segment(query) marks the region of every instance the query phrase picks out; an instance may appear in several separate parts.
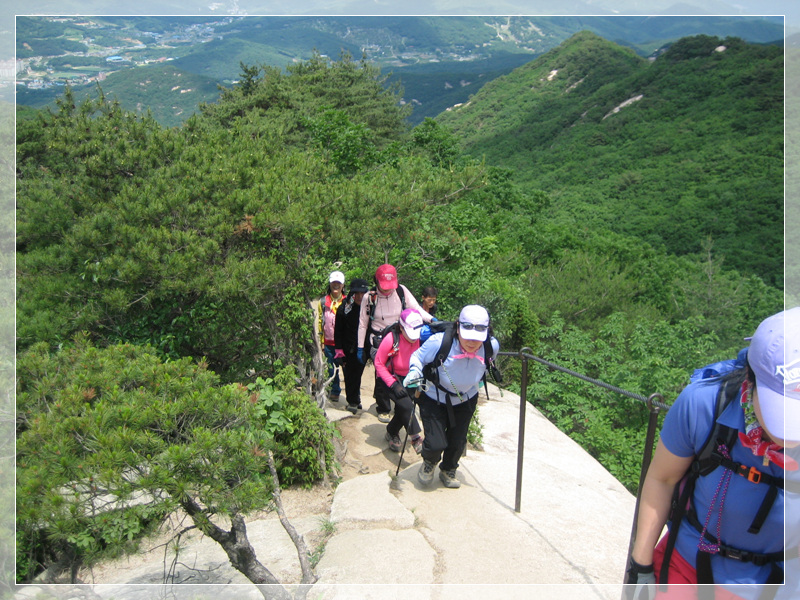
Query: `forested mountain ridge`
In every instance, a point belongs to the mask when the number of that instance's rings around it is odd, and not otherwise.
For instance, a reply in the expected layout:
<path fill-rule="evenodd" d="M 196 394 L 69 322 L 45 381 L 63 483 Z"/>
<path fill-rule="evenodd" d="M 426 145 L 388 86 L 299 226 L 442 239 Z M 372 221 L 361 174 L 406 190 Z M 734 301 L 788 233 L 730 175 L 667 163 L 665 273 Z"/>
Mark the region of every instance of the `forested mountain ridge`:
<path fill-rule="evenodd" d="M 551 199 L 550 217 L 569 220 L 579 227 L 608 230 L 637 237 L 677 255 L 700 255 L 710 240 L 717 255 L 725 257 L 725 266 L 757 275 L 772 286 L 783 287 L 783 55 L 780 47 L 746 44 L 740 40 L 698 36 L 681 40 L 652 62 L 585 31 L 544 56 L 488 84 L 466 104 L 444 113 L 436 119 L 451 128 L 469 153 L 513 170 L 517 181 L 524 189 L 545 191 Z"/>
<path fill-rule="evenodd" d="M 78 100 L 69 87 L 56 106 L 17 123 L 17 519 L 18 577 L 26 582 L 50 566 L 73 567 L 120 551 L 179 505 L 205 523 L 218 514 L 235 517 L 266 504 L 267 450 L 273 451 L 280 482 L 304 484 L 335 473 L 330 426 L 314 401 L 326 397 L 309 304 L 324 293 L 331 269 L 369 279 L 383 261 L 397 266 L 401 281 L 415 293 L 427 284 L 439 287 L 440 316 L 452 320 L 465 303 L 486 305 L 502 350 L 532 349 L 536 355 L 630 391 L 673 399 L 696 367 L 734 355 L 762 319 L 782 307 L 782 292 L 755 275 L 721 268 L 715 254 L 676 256 L 634 234 L 614 231 L 582 201 L 589 185 L 569 194 L 526 183 L 524 176 L 548 173 L 491 165 L 461 151 L 457 134 L 431 118 L 409 129 L 406 111 L 376 65 L 344 56 L 338 61 L 318 55 L 287 69 L 243 65 L 237 82 L 180 127 L 165 128 L 150 116 L 128 112 L 113 98 Z M 527 397 L 630 489 L 636 489 L 647 413 L 581 381 L 533 364 Z M 592 63 L 600 74 L 605 63 L 624 82 L 653 70 L 633 54 L 587 34 L 573 40 L 572 53 L 589 61 L 602 56 L 586 50 L 607 48 L 613 59 Z M 94 495 L 109 490 L 125 500 L 145 490 L 159 505 L 141 507 L 110 521 L 91 510 Z M 520 360 L 504 355 L 501 363 L 509 389 L 520 390 Z M 635 138 L 606 134 L 603 157 L 635 145 Z M 615 82 L 585 78 L 590 97 L 613 96 Z M 555 149 L 581 115 L 566 111 L 569 118 L 548 141 Z M 704 153 L 696 154 L 693 173 L 721 168 Z M 519 103 L 515 94 L 498 102 L 495 114 L 512 114 Z M 607 172 L 620 180 L 639 163 L 621 162 L 622 170 Z M 556 110 L 558 98 L 580 92 L 582 84 L 550 99 Z M 644 99 L 607 118 L 624 117 Z M 571 170 L 583 175 L 584 164 L 572 162 Z M 597 125 L 605 114 L 588 112 Z M 77 480 L 76 494 L 62 495 Z M 691 213 L 702 224 L 710 215 Z"/>
<path fill-rule="evenodd" d="M 554 47 L 579 31 L 586 29 L 647 56 L 683 36 L 699 33 L 739 37 L 759 43 L 778 41 L 783 35 L 781 18 L 712 16 L 699 19 L 684 17 L 531 17 L 527 16 L 327 17 L 236 17 L 220 15 L 213 17 L 17 17 L 17 56 L 20 60 L 16 102 L 37 108 L 51 102 L 68 80 L 79 96 L 96 93 L 94 81 L 102 81 L 105 93 L 116 95 L 126 109 L 141 113 L 149 109 L 162 125 L 177 126 L 197 110 L 199 103 L 212 101 L 220 95 L 215 85 L 229 86 L 237 77 L 239 63 L 282 67 L 310 58 L 314 51 L 336 58 L 344 51 L 356 57 L 363 55 L 405 88 L 401 101 L 416 107 L 407 119 L 414 125 L 467 98 L 493 77 L 506 73 Z"/>

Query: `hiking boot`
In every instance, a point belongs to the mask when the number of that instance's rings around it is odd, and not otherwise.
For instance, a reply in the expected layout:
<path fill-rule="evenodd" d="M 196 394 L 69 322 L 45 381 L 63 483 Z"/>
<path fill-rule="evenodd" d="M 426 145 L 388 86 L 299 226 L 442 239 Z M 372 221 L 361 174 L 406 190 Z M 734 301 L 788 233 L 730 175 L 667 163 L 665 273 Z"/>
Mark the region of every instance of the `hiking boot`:
<path fill-rule="evenodd" d="M 340 398 L 340 395 L 338 394 L 329 393 L 328 399 L 332 402 L 338 402 Z"/>
<path fill-rule="evenodd" d="M 390 413 L 378 413 L 377 415 L 379 422 L 384 423 L 388 423 L 390 422 L 392 417 Z"/>
<path fill-rule="evenodd" d="M 354 415 L 356 415 L 358 411 L 362 409 L 361 403 L 357 405 L 349 405 L 345 408 Z"/>
<path fill-rule="evenodd" d="M 423 463 L 420 467 L 418 474 L 418 479 L 421 484 L 426 486 L 432 483 L 435 466 L 433 463 L 423 459 Z"/>
<path fill-rule="evenodd" d="M 401 441 L 398 435 L 392 435 L 387 431 L 384 438 L 388 441 L 389 445 L 389 449 L 395 452 L 400 452 L 401 448 Z"/>
<path fill-rule="evenodd" d="M 440 470 L 439 477 L 445 487 L 450 488 L 458 488 L 461 486 L 461 482 L 456 478 L 456 470 L 447 470 L 449 471 Z"/>
<path fill-rule="evenodd" d="M 411 439 L 412 446 L 417 455 L 421 454 L 422 450 L 423 442 L 423 438 L 419 435 Z"/>

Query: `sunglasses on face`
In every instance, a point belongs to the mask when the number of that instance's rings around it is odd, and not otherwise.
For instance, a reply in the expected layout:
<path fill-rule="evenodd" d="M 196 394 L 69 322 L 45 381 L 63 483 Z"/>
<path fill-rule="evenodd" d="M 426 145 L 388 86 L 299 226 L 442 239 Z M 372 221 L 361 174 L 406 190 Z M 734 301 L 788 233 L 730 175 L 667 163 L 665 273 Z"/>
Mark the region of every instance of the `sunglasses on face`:
<path fill-rule="evenodd" d="M 460 326 L 466 330 L 475 330 L 479 332 L 484 332 L 488 330 L 488 325 L 475 324 L 464 322 L 459 322 Z"/>

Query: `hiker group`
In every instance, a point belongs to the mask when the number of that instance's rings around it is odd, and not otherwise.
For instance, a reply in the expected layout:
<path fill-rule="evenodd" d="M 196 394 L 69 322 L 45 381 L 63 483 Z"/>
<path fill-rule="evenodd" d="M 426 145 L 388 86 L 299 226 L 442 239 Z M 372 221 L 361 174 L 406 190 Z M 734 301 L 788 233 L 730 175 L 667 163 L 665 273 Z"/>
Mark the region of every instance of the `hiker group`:
<path fill-rule="evenodd" d="M 328 364 L 328 378 L 331 383 L 329 400 L 339 403 L 342 389 L 337 367 L 342 367 L 347 410 L 357 416 L 363 409 L 360 394 L 361 380 L 366 362 L 372 360 L 375 369 L 374 398 L 378 420 L 386 424 L 385 439 L 390 450 L 401 453 L 406 448 L 400 437 L 403 430 L 414 451 L 423 458 L 417 479 L 427 486 L 433 481 L 435 467 L 439 465 L 439 477 L 444 487 L 457 488 L 462 484 L 455 474 L 467 442 L 469 424 L 476 409 L 479 386 L 486 381 L 487 368 L 496 376 L 497 372 L 493 362 L 499 350 L 499 344 L 492 334 L 488 311 L 480 305 L 466 305 L 455 322 L 441 321 L 436 317 L 437 290 L 432 287 L 424 288 L 421 305 L 406 286 L 399 283 L 395 267 L 384 263 L 375 271 L 373 287 L 365 279 L 352 279 L 348 293 L 344 295 L 345 275 L 339 270 L 330 274 L 328 292 L 319 302 L 320 338 Z M 417 406 L 422 424 L 417 419 Z"/>
<path fill-rule="evenodd" d="M 800 506 L 800 306 L 765 318 L 736 358 L 698 368 L 665 416 L 656 450 L 641 489 L 625 583 L 625 594 L 634 600 L 693 600 L 697 598 L 723 600 L 780 600 L 800 597 Z M 357 278 L 335 316 L 330 355 L 344 367 L 348 409 L 355 414 L 361 410 L 360 377 L 367 359 L 375 363 L 375 398 L 378 418 L 387 424 L 385 436 L 391 450 L 401 451 L 400 433 L 404 428 L 413 448 L 423 459 L 417 477 L 421 484 L 430 485 L 437 464 L 441 481 L 447 487 L 461 486 L 456 473 L 478 397 L 479 387 L 499 350 L 486 309 L 477 305 L 464 306 L 455 323 L 439 322 L 428 307 L 419 304 L 406 287 L 399 284 L 395 268 L 387 264 L 376 269 L 374 287 Z M 330 281 L 344 284 L 344 276 L 336 271 Z M 338 388 L 331 387 L 331 400 L 338 401 Z M 428 290 L 423 296 L 432 296 L 435 305 L 435 290 Z M 421 424 L 417 420 L 415 406 L 419 409 Z"/>

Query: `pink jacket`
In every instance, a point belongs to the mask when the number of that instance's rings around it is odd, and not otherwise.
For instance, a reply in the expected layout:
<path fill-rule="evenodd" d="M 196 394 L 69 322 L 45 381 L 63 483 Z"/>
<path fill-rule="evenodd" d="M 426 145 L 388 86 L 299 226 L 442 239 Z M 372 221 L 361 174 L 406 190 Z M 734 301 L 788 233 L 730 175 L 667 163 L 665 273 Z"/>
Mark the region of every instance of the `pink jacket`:
<path fill-rule="evenodd" d="M 409 363 L 411 355 L 419 348 L 419 340 L 410 343 L 401 333 L 398 333 L 399 341 L 398 351 L 390 357 L 393 347 L 394 337 L 391 333 L 384 337 L 374 359 L 375 370 L 378 376 L 390 387 L 396 382 L 395 374 L 402 380 L 409 372 Z"/>

